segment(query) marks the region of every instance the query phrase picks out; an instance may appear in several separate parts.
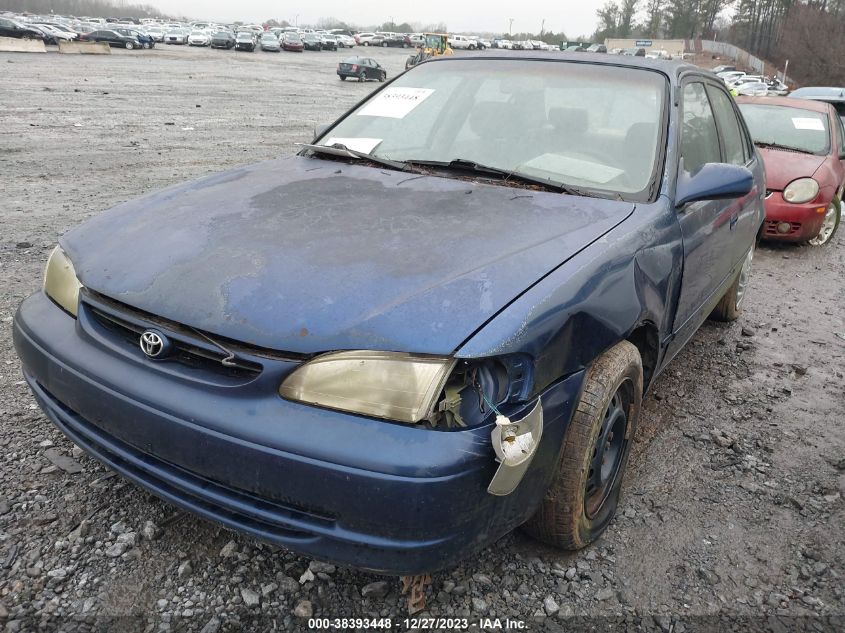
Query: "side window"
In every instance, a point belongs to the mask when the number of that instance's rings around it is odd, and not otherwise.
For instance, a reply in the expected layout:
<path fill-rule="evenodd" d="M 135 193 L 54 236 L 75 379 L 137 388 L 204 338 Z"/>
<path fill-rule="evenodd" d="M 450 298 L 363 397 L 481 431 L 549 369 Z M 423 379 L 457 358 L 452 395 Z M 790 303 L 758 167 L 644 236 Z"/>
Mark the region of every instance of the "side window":
<path fill-rule="evenodd" d="M 681 136 L 681 156 L 684 162 L 684 168 L 688 173 L 693 173 L 706 163 L 721 162 L 721 155 L 719 141 L 714 117 L 703 84 L 697 82 L 684 85 L 683 93 L 683 120 Z"/>
<path fill-rule="evenodd" d="M 841 117 L 834 113 L 834 117 L 835 125 L 838 130 L 838 136 L 839 140 L 838 144 L 840 157 L 845 153 L 845 122 L 842 117 Z"/>
<path fill-rule="evenodd" d="M 724 91 L 708 85 L 706 89 L 708 93 L 721 137 L 725 162 L 737 165 L 744 165 L 747 160 L 746 154 L 743 144 L 743 133 L 736 116 L 731 99 Z"/>

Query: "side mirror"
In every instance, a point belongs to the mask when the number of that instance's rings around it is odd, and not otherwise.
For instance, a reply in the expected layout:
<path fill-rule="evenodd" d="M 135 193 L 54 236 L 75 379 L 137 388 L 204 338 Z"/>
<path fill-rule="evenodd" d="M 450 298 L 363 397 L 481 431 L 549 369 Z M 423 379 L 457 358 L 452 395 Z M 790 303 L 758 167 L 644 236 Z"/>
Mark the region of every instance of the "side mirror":
<path fill-rule="evenodd" d="M 329 128 L 331 124 L 324 124 L 320 125 L 314 127 L 314 140 L 316 140 L 322 136 Z"/>
<path fill-rule="evenodd" d="M 720 163 L 706 163 L 696 173 L 691 175 L 682 169 L 677 185 L 676 194 L 676 207 L 681 207 L 688 203 L 706 200 L 730 199 L 742 197 L 750 193 L 754 185 L 752 172 L 745 167 Z"/>

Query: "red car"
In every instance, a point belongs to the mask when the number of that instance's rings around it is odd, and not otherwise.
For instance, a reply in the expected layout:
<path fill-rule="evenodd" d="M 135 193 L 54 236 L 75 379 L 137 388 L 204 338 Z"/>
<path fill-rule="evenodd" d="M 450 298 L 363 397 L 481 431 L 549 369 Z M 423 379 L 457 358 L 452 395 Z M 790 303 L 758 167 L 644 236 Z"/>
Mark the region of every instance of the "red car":
<path fill-rule="evenodd" d="M 298 52 L 304 52 L 304 44 L 299 33 L 291 32 L 287 32 L 283 34 L 281 43 L 283 51 Z"/>
<path fill-rule="evenodd" d="M 840 222 L 843 191 L 845 187 L 845 128 L 834 107 L 824 102 L 798 100 L 781 97 L 738 97 L 737 102 L 747 124 L 752 137 L 763 158 L 766 170 L 767 190 L 765 203 L 766 219 L 763 229 L 763 238 L 822 245 L 829 243 Z"/>

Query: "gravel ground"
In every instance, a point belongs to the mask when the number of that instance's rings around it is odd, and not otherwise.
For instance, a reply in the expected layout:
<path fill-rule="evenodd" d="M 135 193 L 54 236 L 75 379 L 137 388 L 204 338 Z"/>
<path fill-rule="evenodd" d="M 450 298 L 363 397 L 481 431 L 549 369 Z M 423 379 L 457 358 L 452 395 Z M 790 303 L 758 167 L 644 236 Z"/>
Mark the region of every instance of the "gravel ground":
<path fill-rule="evenodd" d="M 18 302 L 38 288 L 45 259 L 61 233 L 114 204 L 185 179 L 292 152 L 294 142 L 310 140 L 314 126 L 332 119 L 379 85 L 338 82 L 333 66 L 347 53 L 269 54 L 164 47 L 97 57 L 0 53 L 4 79 L 0 99 L 0 454 L 0 630 L 168 630 L 201 631 L 307 629 L 308 617 L 392 617 L 394 629 L 405 630 L 405 603 L 397 581 L 316 562 L 255 541 L 178 511 L 107 471 L 76 448 L 46 421 L 24 384 L 12 346 L 10 324 Z M 841 630 L 845 627 L 845 428 L 841 423 L 845 398 L 845 234 L 843 230 L 827 248 L 763 245 L 758 251 L 744 318 L 731 325 L 707 323 L 660 378 L 646 402 L 618 516 L 599 543 L 576 554 L 557 552 L 515 532 L 450 571 L 434 575 L 424 615 L 468 618 L 470 625 L 491 629 L 497 617 L 523 621 L 528 628 L 555 630 Z M 404 51 L 380 50 L 371 52 L 394 76 L 404 66 Z"/>

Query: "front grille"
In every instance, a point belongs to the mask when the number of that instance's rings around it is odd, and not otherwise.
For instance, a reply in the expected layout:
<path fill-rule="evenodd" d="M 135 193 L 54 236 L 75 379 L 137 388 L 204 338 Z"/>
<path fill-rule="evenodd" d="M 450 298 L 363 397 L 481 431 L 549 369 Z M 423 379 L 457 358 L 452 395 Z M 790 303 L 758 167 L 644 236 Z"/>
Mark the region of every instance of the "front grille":
<path fill-rule="evenodd" d="M 222 352 L 216 353 L 176 340 L 174 344 L 173 350 L 166 360 L 176 361 L 191 368 L 225 374 L 235 378 L 244 378 L 256 376 L 261 373 L 261 365 L 235 358 L 230 365 L 223 365 L 222 360 L 228 356 Z M 133 347 L 137 347 L 141 334 L 147 329 L 127 322 L 114 315 L 102 311 L 89 305 L 90 312 L 99 324 Z"/>
<path fill-rule="evenodd" d="M 775 220 L 767 220 L 765 223 L 765 235 L 784 236 L 793 235 L 801 230 L 801 223 L 795 222 L 790 222 L 790 230 L 786 233 L 782 233 L 778 231 L 778 226 L 782 222 Z"/>
<path fill-rule="evenodd" d="M 164 319 L 149 314 L 85 289 L 82 294 L 82 303 L 87 315 L 97 324 L 113 343 L 120 345 L 139 355 L 142 354 L 139 344 L 141 334 L 148 329 L 153 328 L 162 331 L 172 341 L 173 349 L 166 358 L 156 362 L 166 363 L 174 362 L 192 370 L 242 381 L 256 377 L 263 371 L 263 365 L 258 361 L 262 358 L 277 361 L 299 361 L 303 358 L 258 348 L 253 348 Z M 235 354 L 235 358 L 223 363 L 230 355 L 214 343 Z"/>

